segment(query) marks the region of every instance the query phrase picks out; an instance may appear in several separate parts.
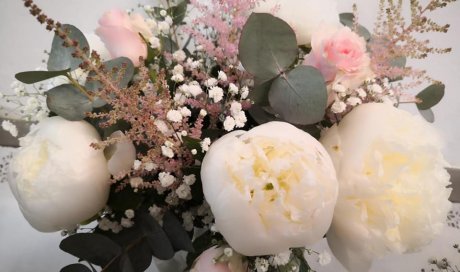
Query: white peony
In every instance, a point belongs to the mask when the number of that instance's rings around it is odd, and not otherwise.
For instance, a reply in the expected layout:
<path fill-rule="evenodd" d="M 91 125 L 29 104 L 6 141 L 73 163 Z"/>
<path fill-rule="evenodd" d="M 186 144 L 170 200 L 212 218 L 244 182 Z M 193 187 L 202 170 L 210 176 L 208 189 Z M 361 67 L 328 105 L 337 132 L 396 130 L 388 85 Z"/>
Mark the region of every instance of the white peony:
<path fill-rule="evenodd" d="M 413 252 L 430 243 L 434 236 L 441 231 L 451 204 L 448 200 L 451 189 L 446 188 L 449 183 L 449 176 L 445 169 L 447 164 L 441 153 L 441 140 L 433 127 L 419 117 L 389 105 L 373 103 L 360 105 L 345 117 L 338 126 L 334 126 L 327 131 L 321 141 L 333 160 L 339 182 L 339 195 L 331 228 L 326 237 L 333 253 L 348 270 L 356 272 L 368 271 L 374 258 L 390 253 L 400 253 Z"/>
<path fill-rule="evenodd" d="M 270 13 L 278 17 L 288 23 L 292 27 L 296 34 L 298 45 L 310 44 L 312 34 L 321 24 L 336 25 L 340 25 L 339 14 L 337 7 L 337 1 L 333 0 L 264 0 L 259 1 L 258 6 L 252 11 L 259 13 Z"/>
<path fill-rule="evenodd" d="M 214 215 L 216 226 L 233 249 L 247 256 L 265 255 L 282 253 L 293 247 L 302 247 L 316 242 L 323 237 L 330 225 L 338 192 L 335 170 L 327 153 L 317 140 L 306 133 L 287 123 L 279 122 L 270 122 L 247 131 L 234 131 L 224 136 L 212 144 L 203 161 L 201 171 L 204 195 Z"/>
<path fill-rule="evenodd" d="M 10 187 L 18 202 L 23 215 L 31 225 L 39 231 L 48 232 L 74 228 L 79 223 L 92 217 L 104 208 L 108 197 L 110 184 L 107 163 L 102 150 L 96 150 L 89 145 L 101 141 L 97 132 L 91 125 L 83 121 L 72 122 L 59 117 L 52 117 L 43 120 L 34 127 L 25 137 L 21 138 L 18 152 L 12 162 L 11 169 L 12 176 L 9 180 Z"/>

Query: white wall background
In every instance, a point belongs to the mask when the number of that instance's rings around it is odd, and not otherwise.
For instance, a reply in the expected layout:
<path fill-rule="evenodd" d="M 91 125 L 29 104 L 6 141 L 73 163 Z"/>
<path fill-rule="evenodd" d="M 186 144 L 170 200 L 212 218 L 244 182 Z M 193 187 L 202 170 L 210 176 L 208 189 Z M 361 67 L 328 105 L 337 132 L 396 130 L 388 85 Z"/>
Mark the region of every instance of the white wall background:
<path fill-rule="evenodd" d="M 58 246 L 60 239 L 59 234 L 42 234 L 34 231 L 22 217 L 16 204 L 9 191 L 7 184 L 0 184 L 0 271 L 9 272 L 26 272 L 30 271 L 39 272 L 59 271 L 60 267 L 76 260 L 72 257 L 60 252 Z M 432 57 L 425 61 L 417 62 L 417 67 L 426 69 L 434 78 L 446 83 L 446 95 L 443 100 L 434 110 L 437 119 L 435 125 L 445 137 L 447 145 L 444 153 L 448 161 L 454 166 L 460 166 L 460 104 L 460 3 L 454 3 L 450 9 L 443 10 L 435 13 L 434 18 L 441 23 L 449 23 L 453 26 L 448 34 L 429 36 L 438 47 L 453 47 L 453 54 Z M 15 73 L 36 68 L 44 57 L 43 50 L 49 49 L 53 35 L 48 32 L 31 17 L 23 6 L 21 0 L 0 0 L 0 91 L 7 93 Z M 62 22 L 76 25 L 84 32 L 90 32 L 96 28 L 98 19 L 104 11 L 114 7 L 125 8 L 136 7 L 139 2 L 147 3 L 147 0 L 136 1 L 124 0 L 36 0 L 37 4 L 50 16 Z M 356 2 L 360 11 L 360 22 L 371 30 L 378 6 L 378 0 L 339 0 L 339 10 L 343 12 L 350 11 L 352 3 Z M 373 271 L 390 271 L 377 265 Z M 416 112 L 415 106 L 407 106 L 408 110 Z M 333 265 L 330 271 L 336 271 Z M 401 265 L 406 262 L 400 260 Z M 420 90 L 414 90 L 415 94 Z"/>

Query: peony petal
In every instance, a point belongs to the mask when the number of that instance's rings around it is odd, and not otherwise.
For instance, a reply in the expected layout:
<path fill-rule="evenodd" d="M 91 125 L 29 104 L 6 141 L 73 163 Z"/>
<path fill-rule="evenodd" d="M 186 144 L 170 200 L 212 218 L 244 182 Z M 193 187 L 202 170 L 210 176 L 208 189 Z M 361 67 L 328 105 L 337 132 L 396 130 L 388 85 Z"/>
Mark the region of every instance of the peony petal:
<path fill-rule="evenodd" d="M 114 153 L 108 161 L 108 168 L 111 175 L 116 176 L 130 171 L 133 165 L 136 158 L 136 150 L 134 145 L 131 140 L 127 139 L 124 134 L 120 131 L 116 131 L 110 135 L 110 138 L 118 138 L 123 139 L 115 144 L 113 148 L 115 149 Z"/>

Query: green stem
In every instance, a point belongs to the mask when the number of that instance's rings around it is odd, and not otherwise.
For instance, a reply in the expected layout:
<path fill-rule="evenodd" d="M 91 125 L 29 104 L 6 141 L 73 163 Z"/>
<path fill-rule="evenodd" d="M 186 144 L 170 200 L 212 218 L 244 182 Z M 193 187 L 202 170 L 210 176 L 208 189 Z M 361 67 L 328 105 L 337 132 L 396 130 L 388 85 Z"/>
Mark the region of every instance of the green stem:
<path fill-rule="evenodd" d="M 75 87 L 83 94 L 88 97 L 89 100 L 92 101 L 94 100 L 94 97 L 86 90 L 72 77 L 70 73 L 67 73 L 66 76 L 69 80 L 71 84 Z"/>

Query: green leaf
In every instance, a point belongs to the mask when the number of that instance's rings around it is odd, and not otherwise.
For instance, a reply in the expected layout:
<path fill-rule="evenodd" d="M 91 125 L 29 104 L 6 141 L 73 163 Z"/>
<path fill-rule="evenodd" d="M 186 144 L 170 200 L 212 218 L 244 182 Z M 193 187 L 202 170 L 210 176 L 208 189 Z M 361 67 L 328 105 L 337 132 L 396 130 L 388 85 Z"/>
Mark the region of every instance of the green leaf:
<path fill-rule="evenodd" d="M 170 38 L 172 37 L 164 36 L 160 36 L 161 50 L 164 52 L 174 53 L 175 51 L 179 50 L 179 48 L 177 44 Z"/>
<path fill-rule="evenodd" d="M 53 112 L 62 117 L 68 120 L 73 121 L 78 121 L 82 120 L 86 117 L 85 112 L 92 112 L 92 103 L 87 96 L 81 93 L 77 88 L 70 84 L 64 84 L 53 88 L 46 92 L 46 100 L 48 108 Z"/>
<path fill-rule="evenodd" d="M 273 80 L 271 80 L 263 82 L 263 81 L 256 78 L 255 81 L 255 85 L 254 89 L 250 92 L 249 93 L 249 99 L 255 103 L 256 105 L 265 106 L 269 105 L 268 95 L 271 85 L 273 82 Z"/>
<path fill-rule="evenodd" d="M 397 57 L 391 60 L 390 61 L 390 65 L 394 67 L 404 68 L 405 67 L 407 62 L 407 58 L 403 56 L 399 56 L 401 57 Z"/>
<path fill-rule="evenodd" d="M 324 116 L 327 103 L 327 91 L 324 79 L 319 71 L 315 67 L 301 65 L 285 74 L 275 80 L 272 85 L 269 94 L 269 102 L 274 111 L 283 119 L 290 123 L 304 125 L 312 124 L 322 120 Z"/>
<path fill-rule="evenodd" d="M 187 267 L 191 267 L 193 263 L 199 255 L 207 249 L 211 247 L 213 243 L 212 242 L 213 240 L 212 233 L 208 230 L 193 241 L 193 246 L 195 250 L 194 252 L 189 252 L 187 255 L 186 261 L 187 263 Z"/>
<path fill-rule="evenodd" d="M 75 58 L 71 55 L 75 52 L 75 48 L 72 46 L 66 47 L 63 45 L 63 41 L 59 36 L 55 35 L 53 39 L 52 46 L 49 57 L 47 67 L 49 71 L 57 71 L 69 69 L 73 70 L 79 67 L 82 62 L 82 60 L 78 58 Z M 78 42 L 78 47 L 81 49 L 87 48 L 85 55 L 89 57 L 89 44 L 87 40 L 83 34 L 79 29 L 72 25 L 64 24 L 66 25 L 62 25 L 62 29 L 68 33 L 69 38 Z"/>
<path fill-rule="evenodd" d="M 91 270 L 83 264 L 75 263 L 76 264 L 71 264 L 64 267 L 59 271 L 61 272 L 91 272 Z"/>
<path fill-rule="evenodd" d="M 198 152 L 196 153 L 198 154 L 194 155 L 194 158 L 201 161 L 204 157 L 205 154 L 202 152 L 201 143 L 200 145 L 201 140 L 200 139 L 196 139 L 188 136 L 184 136 L 183 135 L 182 140 L 184 144 L 190 151 L 194 149 Z"/>
<path fill-rule="evenodd" d="M 107 237 L 103 235 L 94 233 L 78 233 L 68 237 L 61 241 L 60 246 L 59 244 L 60 249 L 68 253 L 81 259 L 86 260 L 99 266 L 104 266 L 108 264 L 112 259 L 121 254 L 122 250 L 120 246 L 113 241 Z"/>
<path fill-rule="evenodd" d="M 184 19 L 187 11 L 188 0 L 184 0 L 177 5 L 170 8 L 168 13 L 171 15 L 174 24 L 177 25 L 183 22 Z"/>
<path fill-rule="evenodd" d="M 194 250 L 191 240 L 181 223 L 171 212 L 167 212 L 163 217 L 163 228 L 165 232 L 170 240 L 173 247 L 176 251 L 183 250 L 190 252 L 193 252 Z"/>
<path fill-rule="evenodd" d="M 250 107 L 248 111 L 249 115 L 253 118 L 255 122 L 259 125 L 269 122 L 274 121 L 284 121 L 272 112 L 274 111 L 268 107 L 264 107 L 256 105 L 254 105 Z"/>
<path fill-rule="evenodd" d="M 132 209 L 135 210 L 141 205 L 144 198 L 141 193 L 135 193 L 131 186 L 127 186 L 122 190 L 117 192 L 113 187 L 111 190 L 110 195 L 107 204 L 112 210 L 117 211 L 123 212 L 128 209 Z"/>
<path fill-rule="evenodd" d="M 132 79 L 134 75 L 134 66 L 132 62 L 129 58 L 124 57 L 120 57 L 104 62 L 104 70 L 112 75 L 112 81 L 117 81 L 120 77 L 120 73 L 123 71 L 121 78 L 117 85 L 120 88 L 124 88 L 128 86 L 128 84 Z M 86 89 L 95 91 L 103 86 L 101 82 L 97 80 L 89 80 L 91 81 L 86 81 L 85 86 Z M 89 76 L 94 77 L 96 73 L 90 72 Z"/>
<path fill-rule="evenodd" d="M 136 214 L 136 222 L 138 226 L 146 237 L 146 241 L 150 249 L 152 254 L 159 259 L 163 260 L 167 260 L 173 257 L 175 252 L 172 243 L 166 233 L 159 224 L 150 214 L 145 213 Z"/>
<path fill-rule="evenodd" d="M 354 28 L 354 17 L 353 13 L 342 13 L 338 16 L 340 17 L 340 22 L 344 25 L 352 29 Z M 366 28 L 361 25 L 358 24 L 358 28 L 357 30 L 358 34 L 362 37 L 367 41 L 369 41 L 371 38 L 371 34 Z"/>
<path fill-rule="evenodd" d="M 444 95 L 445 91 L 445 85 L 443 84 L 433 84 L 426 88 L 418 94 L 415 97 L 422 101 L 421 102 L 416 104 L 418 109 L 421 110 L 425 110 L 429 109 L 439 103 L 442 99 Z"/>
<path fill-rule="evenodd" d="M 29 71 L 18 73 L 14 76 L 17 80 L 27 84 L 31 84 L 35 83 L 52 78 L 59 76 L 65 76 L 69 71 L 70 73 L 70 69 L 65 69 L 67 70 L 53 71 Z"/>
<path fill-rule="evenodd" d="M 435 116 L 433 111 L 431 110 L 433 109 L 428 109 L 426 110 L 419 110 L 419 112 L 422 116 L 427 122 L 432 123 L 435 121 Z"/>
<path fill-rule="evenodd" d="M 247 71 L 264 82 L 269 80 L 279 75 L 292 65 L 298 56 L 298 50 L 295 33 L 287 23 L 280 19 L 269 14 L 261 13 L 253 13 L 249 18 L 247 22 L 243 28 L 239 44 L 239 58 L 242 64 Z"/>

